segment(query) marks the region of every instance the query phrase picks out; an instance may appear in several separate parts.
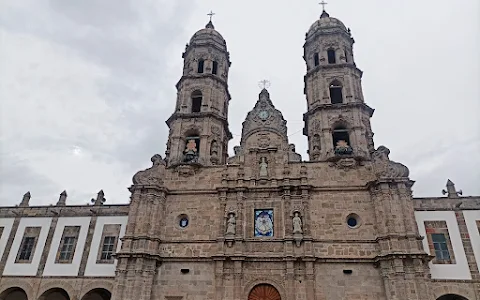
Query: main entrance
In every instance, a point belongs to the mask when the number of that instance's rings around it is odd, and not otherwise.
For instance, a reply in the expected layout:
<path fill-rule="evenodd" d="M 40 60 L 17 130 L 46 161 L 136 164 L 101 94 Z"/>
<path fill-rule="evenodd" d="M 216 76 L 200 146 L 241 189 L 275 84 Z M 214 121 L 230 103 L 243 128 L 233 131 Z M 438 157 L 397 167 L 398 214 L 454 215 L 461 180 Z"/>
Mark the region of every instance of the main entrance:
<path fill-rule="evenodd" d="M 256 286 L 252 289 L 252 290 L 249 295 L 248 300 L 281 300 L 281 297 L 279 293 L 276 288 L 271 285 L 267 284 L 261 284 Z"/>

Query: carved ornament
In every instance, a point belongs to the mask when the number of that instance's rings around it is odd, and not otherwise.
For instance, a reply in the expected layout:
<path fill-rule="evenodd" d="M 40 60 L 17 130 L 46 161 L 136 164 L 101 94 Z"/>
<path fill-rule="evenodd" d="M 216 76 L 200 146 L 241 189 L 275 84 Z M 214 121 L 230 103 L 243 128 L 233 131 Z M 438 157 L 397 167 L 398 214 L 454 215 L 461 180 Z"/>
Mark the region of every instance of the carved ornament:
<path fill-rule="evenodd" d="M 400 163 L 392 161 L 389 158 L 390 150 L 384 146 L 380 146 L 373 152 L 372 156 L 374 164 L 375 173 L 378 177 L 391 178 L 407 178 L 409 175 L 409 169 L 404 165 Z"/>
<path fill-rule="evenodd" d="M 137 172 L 133 177 L 132 181 L 134 185 L 162 185 L 165 172 L 166 163 L 159 154 L 155 154 L 151 159 L 153 166 L 145 170 Z"/>

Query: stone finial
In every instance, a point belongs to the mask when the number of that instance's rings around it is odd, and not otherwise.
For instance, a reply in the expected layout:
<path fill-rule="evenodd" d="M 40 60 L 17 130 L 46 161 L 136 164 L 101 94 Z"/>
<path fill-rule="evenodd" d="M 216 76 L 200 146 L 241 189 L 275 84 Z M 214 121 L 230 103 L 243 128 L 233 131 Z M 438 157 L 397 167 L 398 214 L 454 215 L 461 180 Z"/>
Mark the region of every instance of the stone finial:
<path fill-rule="evenodd" d="M 59 199 L 56 205 L 59 206 L 64 206 L 66 205 L 66 201 L 67 197 L 68 196 L 66 191 L 64 190 L 60 195 Z"/>
<path fill-rule="evenodd" d="M 461 195 L 463 194 L 462 190 L 457 191 L 455 187 L 455 184 L 449 179 L 448 178 L 446 185 L 447 190 L 443 189 L 442 192 L 443 196 L 444 195 L 448 194 L 447 198 L 458 198 L 460 194 Z"/>
<path fill-rule="evenodd" d="M 104 194 L 103 190 L 100 190 L 97 195 L 97 198 L 95 199 L 92 198 L 91 201 L 95 206 L 99 206 L 103 205 L 106 200 L 105 196 L 104 198 Z"/>
<path fill-rule="evenodd" d="M 20 207 L 27 207 L 29 206 L 29 202 L 31 198 L 31 195 L 29 191 L 28 192 L 24 194 L 22 200 L 20 204 Z"/>

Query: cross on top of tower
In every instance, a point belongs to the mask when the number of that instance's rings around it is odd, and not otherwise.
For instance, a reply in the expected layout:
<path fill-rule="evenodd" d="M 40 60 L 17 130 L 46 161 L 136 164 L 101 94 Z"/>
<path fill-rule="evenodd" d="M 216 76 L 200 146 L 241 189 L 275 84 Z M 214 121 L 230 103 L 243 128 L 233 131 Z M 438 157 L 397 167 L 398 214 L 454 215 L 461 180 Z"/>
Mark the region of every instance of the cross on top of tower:
<path fill-rule="evenodd" d="M 267 89 L 269 88 L 271 84 L 270 81 L 269 81 L 265 79 L 258 82 L 260 83 L 258 83 L 259 87 L 263 90 L 263 89 Z"/>
<path fill-rule="evenodd" d="M 211 12 L 207 14 L 210 18 L 210 23 L 212 21 L 212 17 L 216 14 L 211 10 Z"/>
<path fill-rule="evenodd" d="M 322 10 L 325 11 L 325 5 L 329 4 L 323 0 L 318 4 L 322 5 Z"/>

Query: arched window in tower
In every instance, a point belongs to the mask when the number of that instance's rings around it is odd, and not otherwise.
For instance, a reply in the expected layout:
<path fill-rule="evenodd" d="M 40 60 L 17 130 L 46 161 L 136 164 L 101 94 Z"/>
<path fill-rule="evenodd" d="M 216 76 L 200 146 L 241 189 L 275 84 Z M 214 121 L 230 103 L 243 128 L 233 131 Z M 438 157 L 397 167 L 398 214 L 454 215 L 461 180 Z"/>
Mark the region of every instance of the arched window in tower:
<path fill-rule="evenodd" d="M 327 50 L 328 62 L 330 64 L 335 64 L 336 62 L 336 54 L 334 49 L 329 49 Z"/>
<path fill-rule="evenodd" d="M 197 90 L 193 92 L 191 97 L 192 99 L 192 113 L 197 113 L 201 111 L 202 102 L 203 98 L 202 92 L 198 90 Z"/>
<path fill-rule="evenodd" d="M 338 104 L 343 103 L 343 96 L 342 89 L 343 89 L 342 85 L 339 81 L 335 80 L 330 84 L 329 88 L 331 103 L 334 104 Z"/>
<path fill-rule="evenodd" d="M 186 137 L 185 142 L 185 149 L 183 153 L 184 157 L 183 161 L 189 163 L 194 162 L 198 162 L 199 153 L 200 145 L 200 139 L 198 135 L 190 135 Z"/>
<path fill-rule="evenodd" d="M 353 149 L 350 145 L 349 132 L 345 125 L 336 125 L 338 126 L 334 127 L 332 136 L 334 151 L 336 155 L 349 155 L 353 153 Z"/>
<path fill-rule="evenodd" d="M 320 54 L 316 53 L 314 55 L 314 65 L 317 66 L 319 65 L 319 55 Z"/>
<path fill-rule="evenodd" d="M 216 75 L 218 72 L 218 62 L 214 61 L 213 60 L 212 73 L 212 74 Z"/>
<path fill-rule="evenodd" d="M 348 62 L 348 52 L 346 48 L 344 50 L 345 62 Z"/>
<path fill-rule="evenodd" d="M 205 61 L 202 59 L 201 58 L 198 62 L 198 68 L 197 72 L 200 73 L 204 73 L 204 67 Z"/>

